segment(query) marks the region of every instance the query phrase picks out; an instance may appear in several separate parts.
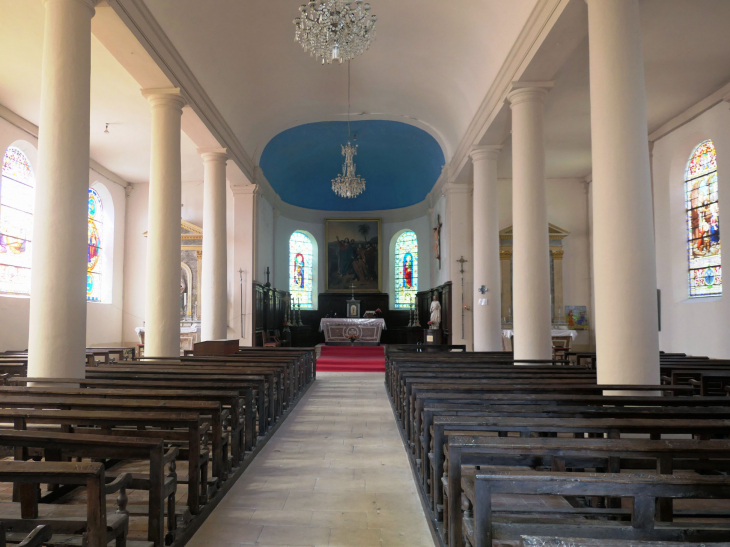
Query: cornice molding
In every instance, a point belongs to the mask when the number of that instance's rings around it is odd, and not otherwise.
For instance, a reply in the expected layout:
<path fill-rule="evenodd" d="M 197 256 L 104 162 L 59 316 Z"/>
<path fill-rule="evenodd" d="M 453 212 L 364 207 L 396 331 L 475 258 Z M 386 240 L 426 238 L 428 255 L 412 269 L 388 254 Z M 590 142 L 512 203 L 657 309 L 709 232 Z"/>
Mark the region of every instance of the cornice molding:
<path fill-rule="evenodd" d="M 527 67 L 529 61 L 537 51 L 544 38 L 570 0 L 538 0 L 538 1 L 489 89 L 476 114 L 472 120 L 449 163 L 452 167 L 452 172 L 459 173 L 469 159 L 469 153 L 472 147 L 478 143 L 501 108 L 512 83 L 517 80 Z"/>
<path fill-rule="evenodd" d="M 245 150 L 231 128 L 225 120 L 192 72 L 142 0 L 107 0 L 110 5 L 160 68 L 175 86 L 180 88 L 188 103 L 208 129 L 223 147 L 228 149 L 230 157 L 249 179 L 253 178 L 254 165 L 249 154 Z"/>

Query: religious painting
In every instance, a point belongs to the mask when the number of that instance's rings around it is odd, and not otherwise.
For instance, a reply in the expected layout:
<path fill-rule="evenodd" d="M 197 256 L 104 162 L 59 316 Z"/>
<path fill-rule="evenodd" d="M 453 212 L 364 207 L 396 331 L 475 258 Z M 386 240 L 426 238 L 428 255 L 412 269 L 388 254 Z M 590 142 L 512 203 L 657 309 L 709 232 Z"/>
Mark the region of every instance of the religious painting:
<path fill-rule="evenodd" d="M 588 330 L 588 323 L 587 306 L 565 306 L 565 321 L 571 330 Z"/>
<path fill-rule="evenodd" d="M 382 260 L 381 237 L 381 219 L 325 219 L 325 234 L 326 292 L 343 293 L 352 291 L 361 292 L 381 292 L 382 288 L 381 269 Z"/>

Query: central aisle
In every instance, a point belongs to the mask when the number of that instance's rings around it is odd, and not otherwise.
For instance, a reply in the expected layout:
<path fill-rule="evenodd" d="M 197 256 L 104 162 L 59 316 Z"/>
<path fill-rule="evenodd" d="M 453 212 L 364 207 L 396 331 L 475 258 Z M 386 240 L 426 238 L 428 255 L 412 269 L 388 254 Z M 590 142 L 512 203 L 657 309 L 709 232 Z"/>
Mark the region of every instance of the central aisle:
<path fill-rule="evenodd" d="M 383 375 L 370 373 L 335 373 L 319 372 L 313 386 L 189 543 L 188 547 L 257 545 L 261 546 L 372 547 L 432 547 L 433 543 L 385 390 Z"/>

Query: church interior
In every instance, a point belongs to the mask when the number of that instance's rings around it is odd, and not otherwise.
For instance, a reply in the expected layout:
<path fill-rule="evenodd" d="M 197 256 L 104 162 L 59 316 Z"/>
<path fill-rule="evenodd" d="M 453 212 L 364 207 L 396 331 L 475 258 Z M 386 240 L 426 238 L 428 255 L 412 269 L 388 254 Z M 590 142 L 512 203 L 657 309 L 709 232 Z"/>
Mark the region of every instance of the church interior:
<path fill-rule="evenodd" d="M 723 297 L 720 229 L 730 144 L 730 1 L 706 0 L 0 0 L 0 153 L 0 546 L 233 547 L 681 547 L 730 545 L 730 302 Z"/>

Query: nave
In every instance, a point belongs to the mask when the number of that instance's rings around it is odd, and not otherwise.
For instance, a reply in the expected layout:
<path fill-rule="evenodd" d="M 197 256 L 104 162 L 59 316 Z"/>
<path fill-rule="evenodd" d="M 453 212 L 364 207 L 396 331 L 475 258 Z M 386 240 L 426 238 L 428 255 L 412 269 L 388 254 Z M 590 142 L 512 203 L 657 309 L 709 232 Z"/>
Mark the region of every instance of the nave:
<path fill-rule="evenodd" d="M 386 393 L 381 374 L 319 372 L 316 381 L 280 428 L 188 544 L 188 547 L 256 545 L 263 546 L 410 547 L 429 546 L 433 544 L 401 440 Z"/>

